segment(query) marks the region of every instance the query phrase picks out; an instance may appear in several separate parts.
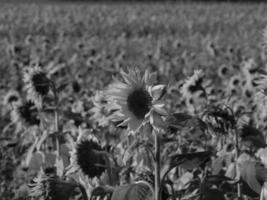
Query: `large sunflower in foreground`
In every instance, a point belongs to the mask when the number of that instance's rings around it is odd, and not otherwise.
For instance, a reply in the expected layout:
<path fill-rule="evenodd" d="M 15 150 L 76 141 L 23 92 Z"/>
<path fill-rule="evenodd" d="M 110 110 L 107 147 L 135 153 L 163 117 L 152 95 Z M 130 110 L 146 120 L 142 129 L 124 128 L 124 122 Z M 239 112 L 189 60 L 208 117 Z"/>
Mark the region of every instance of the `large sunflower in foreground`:
<path fill-rule="evenodd" d="M 107 92 L 107 96 L 116 103 L 119 109 L 114 113 L 114 120 L 123 122 L 119 125 L 127 125 L 130 130 L 135 132 L 143 125 L 148 122 L 155 127 L 159 126 L 160 123 L 162 123 L 161 115 L 167 115 L 164 105 L 160 100 L 166 89 L 165 85 L 159 85 L 153 86 L 153 82 L 155 81 L 155 74 L 150 74 L 147 70 L 142 77 L 140 70 L 136 69 L 130 69 L 127 73 L 121 70 L 121 75 L 124 81 L 115 80 L 113 84 L 111 84 Z"/>

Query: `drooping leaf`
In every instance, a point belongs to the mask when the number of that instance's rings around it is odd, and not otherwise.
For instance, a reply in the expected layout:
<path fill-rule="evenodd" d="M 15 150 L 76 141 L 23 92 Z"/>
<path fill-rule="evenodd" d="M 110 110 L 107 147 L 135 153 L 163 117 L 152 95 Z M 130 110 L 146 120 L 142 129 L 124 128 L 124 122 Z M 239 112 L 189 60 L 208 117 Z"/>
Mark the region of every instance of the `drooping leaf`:
<path fill-rule="evenodd" d="M 186 114 L 187 113 L 175 113 L 167 117 L 166 121 L 170 129 L 176 130 L 175 131 L 184 129 L 185 128 L 194 127 L 203 131 L 203 133 L 206 129 L 207 128 L 205 122 L 203 122 L 200 118 Z"/>
<path fill-rule="evenodd" d="M 205 151 L 203 152 L 199 152 L 183 154 L 175 154 L 171 156 L 170 157 L 171 161 L 170 162 L 170 166 L 179 166 L 185 169 L 192 169 L 196 168 L 210 160 L 210 158 L 212 154 L 210 151 Z"/>
<path fill-rule="evenodd" d="M 260 194 L 261 190 L 261 185 L 257 178 L 260 174 L 264 172 L 265 174 L 265 170 L 261 171 L 262 169 L 263 168 L 258 169 L 259 171 L 258 173 L 257 170 L 258 166 L 256 169 L 257 162 L 253 161 L 244 161 L 241 166 L 239 163 L 239 168 L 240 174 L 242 178 L 249 186 L 252 190 L 259 194 Z"/>

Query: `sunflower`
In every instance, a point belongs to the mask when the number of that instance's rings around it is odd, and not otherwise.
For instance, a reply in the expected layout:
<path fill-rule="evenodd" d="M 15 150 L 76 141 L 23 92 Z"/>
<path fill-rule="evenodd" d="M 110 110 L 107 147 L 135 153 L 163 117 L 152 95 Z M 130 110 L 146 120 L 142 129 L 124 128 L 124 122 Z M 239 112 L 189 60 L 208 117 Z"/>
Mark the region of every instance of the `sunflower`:
<path fill-rule="evenodd" d="M 19 105 L 15 105 L 14 108 L 11 113 L 11 118 L 14 123 L 23 124 L 27 126 L 39 125 L 40 123 L 40 119 L 38 115 L 38 111 L 36 106 L 35 105 L 32 101 L 26 101 L 28 102 L 17 104 Z"/>
<path fill-rule="evenodd" d="M 262 47 L 262 50 L 265 52 L 267 52 L 267 27 L 265 27 L 262 33 L 262 45 L 261 43 Z"/>
<path fill-rule="evenodd" d="M 14 104 L 19 104 L 21 102 L 21 98 L 18 92 L 13 90 L 12 90 L 8 92 L 5 96 L 3 100 L 3 105 L 6 106 L 13 108 L 16 105 Z"/>
<path fill-rule="evenodd" d="M 257 86 L 257 90 L 262 94 L 265 96 L 267 96 L 267 75 L 260 75 L 258 79 L 254 81 Z"/>
<path fill-rule="evenodd" d="M 51 82 L 49 78 L 47 76 L 46 72 L 45 72 L 41 69 L 39 65 L 35 65 L 35 66 L 26 70 L 25 70 L 23 79 L 25 84 L 25 87 L 27 91 L 28 99 L 33 101 L 37 106 L 38 108 L 42 108 L 43 97 L 47 95 L 49 95 L 48 94 L 50 90 Z"/>
<path fill-rule="evenodd" d="M 150 75 L 147 70 L 142 77 L 140 70 L 136 69 L 129 69 L 127 74 L 125 71 L 121 70 L 120 74 L 122 75 L 123 81 L 115 80 L 113 84 L 111 84 L 107 91 L 107 96 L 110 100 L 115 102 L 115 104 L 120 108 L 114 113 L 113 118 L 116 121 L 122 121 L 118 126 L 123 126 L 127 125 L 130 130 L 134 132 L 138 131 L 141 126 L 149 122 L 155 127 L 162 123 L 162 116 L 168 114 L 164 108 L 164 104 L 160 100 L 166 91 L 166 85 L 159 85 L 153 86 L 155 79 L 155 73 Z"/>
<path fill-rule="evenodd" d="M 104 93 L 102 92 L 104 91 L 97 91 L 94 97 L 92 97 L 92 100 L 93 106 L 90 110 L 90 114 L 91 112 L 92 114 L 90 118 L 97 123 L 97 125 L 101 127 L 105 127 L 108 126 L 109 122 L 109 120 L 108 116 L 110 112 L 109 107 L 109 105 L 107 101 Z"/>
<path fill-rule="evenodd" d="M 78 187 L 78 184 L 65 181 L 55 175 L 50 176 L 41 171 L 36 178 L 34 178 L 32 182 L 29 185 L 30 190 L 29 192 L 29 196 L 36 199 L 45 200 L 59 200 L 57 199 L 64 200 L 68 200 L 70 197 L 75 188 Z"/>
<path fill-rule="evenodd" d="M 79 170 L 84 174 L 90 178 L 99 177 L 105 172 L 106 168 L 106 159 L 105 157 L 103 148 L 100 146 L 99 142 L 95 136 L 91 135 L 90 134 L 88 138 L 84 138 L 77 142 L 77 143 L 74 149 L 71 153 L 71 163 L 68 174 L 76 171 Z"/>
<path fill-rule="evenodd" d="M 189 99 L 196 96 L 201 97 L 206 96 L 206 92 L 203 84 L 204 80 L 204 74 L 202 70 L 195 70 L 193 75 L 186 80 L 181 89 L 181 92 L 183 96 L 185 99 Z"/>

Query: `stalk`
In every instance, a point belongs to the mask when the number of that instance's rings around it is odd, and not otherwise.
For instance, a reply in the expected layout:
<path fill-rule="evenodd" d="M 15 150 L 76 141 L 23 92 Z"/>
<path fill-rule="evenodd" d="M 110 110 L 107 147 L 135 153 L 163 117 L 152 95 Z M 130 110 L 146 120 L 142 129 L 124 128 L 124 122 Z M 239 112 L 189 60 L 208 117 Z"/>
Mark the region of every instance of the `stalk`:
<path fill-rule="evenodd" d="M 238 168 L 237 166 L 237 162 L 239 155 L 239 150 L 238 135 L 236 131 L 235 133 L 235 143 L 236 159 L 235 158 L 236 162 L 236 175 L 237 173 Z M 241 184 L 239 181 L 237 184 L 237 192 L 238 200 L 241 200 L 242 198 L 242 191 Z"/>
<path fill-rule="evenodd" d="M 159 193 L 161 184 L 160 181 L 160 146 L 159 137 L 156 131 L 154 130 L 155 153 L 155 200 L 160 200 L 160 191 Z"/>
<path fill-rule="evenodd" d="M 52 82 L 51 82 L 53 93 L 54 94 L 55 108 L 54 117 L 56 137 L 56 147 L 57 157 L 59 160 L 60 150 L 59 139 L 57 133 L 58 135 L 59 129 L 59 116 L 58 109 L 59 111 L 58 106 L 58 97 L 57 90 L 54 83 Z"/>

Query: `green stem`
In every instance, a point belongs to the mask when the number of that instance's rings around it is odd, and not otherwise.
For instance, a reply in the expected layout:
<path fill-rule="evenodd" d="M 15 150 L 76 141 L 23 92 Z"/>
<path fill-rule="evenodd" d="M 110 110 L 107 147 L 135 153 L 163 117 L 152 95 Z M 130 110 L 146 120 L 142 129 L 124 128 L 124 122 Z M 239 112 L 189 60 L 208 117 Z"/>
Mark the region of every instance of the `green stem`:
<path fill-rule="evenodd" d="M 160 185 L 161 187 L 160 178 L 160 146 L 159 137 L 156 131 L 154 130 L 155 149 L 155 200 L 160 200 Z"/>
<path fill-rule="evenodd" d="M 57 157 L 59 160 L 60 151 L 60 147 L 58 134 L 59 130 L 59 120 L 58 105 L 58 96 L 56 87 L 54 83 L 52 82 L 51 82 L 53 93 L 54 93 L 55 107 L 54 117 L 55 121 L 55 131 L 57 135 L 56 136 L 56 147 Z"/>
<path fill-rule="evenodd" d="M 238 139 L 238 135 L 237 131 L 233 134 L 235 134 L 235 145 L 236 157 L 235 161 L 236 159 L 236 175 L 238 170 L 237 166 L 237 162 L 239 155 L 239 146 Z M 237 186 L 237 192 L 238 200 L 242 199 L 242 190 L 240 181 L 238 181 Z"/>

